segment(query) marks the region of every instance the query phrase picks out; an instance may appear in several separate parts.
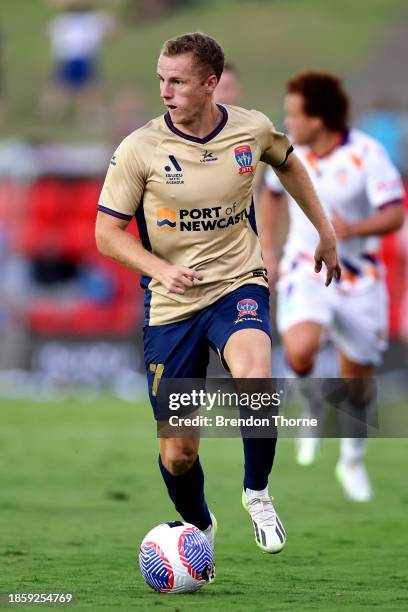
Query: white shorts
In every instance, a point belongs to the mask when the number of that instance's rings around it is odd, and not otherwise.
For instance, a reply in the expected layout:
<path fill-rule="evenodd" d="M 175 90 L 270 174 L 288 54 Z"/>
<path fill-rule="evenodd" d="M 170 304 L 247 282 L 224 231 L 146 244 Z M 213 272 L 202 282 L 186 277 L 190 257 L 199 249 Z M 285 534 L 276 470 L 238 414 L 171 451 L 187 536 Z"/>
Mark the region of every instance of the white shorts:
<path fill-rule="evenodd" d="M 382 353 L 387 349 L 388 327 L 388 294 L 383 280 L 372 281 L 362 288 L 351 289 L 346 292 L 341 291 L 335 281 L 328 287 L 324 287 L 324 271 L 318 275 L 312 274 L 301 267 L 281 278 L 278 283 L 277 318 L 278 331 L 282 334 L 294 325 L 302 322 L 311 321 L 321 324 L 328 332 L 336 347 L 352 361 L 361 364 L 380 365 L 382 358 Z"/>

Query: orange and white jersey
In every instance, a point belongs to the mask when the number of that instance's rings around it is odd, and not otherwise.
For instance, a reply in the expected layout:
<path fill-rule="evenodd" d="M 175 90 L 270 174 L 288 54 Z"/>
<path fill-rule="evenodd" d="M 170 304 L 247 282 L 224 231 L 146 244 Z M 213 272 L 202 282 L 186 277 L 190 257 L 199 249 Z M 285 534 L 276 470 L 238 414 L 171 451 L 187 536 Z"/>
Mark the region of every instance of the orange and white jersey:
<path fill-rule="evenodd" d="M 316 156 L 308 146 L 295 145 L 295 151 L 308 171 L 320 200 L 329 218 L 339 215 L 346 222 L 353 223 L 372 216 L 381 208 L 401 201 L 404 197 L 404 188 L 399 173 L 381 144 L 361 131 L 353 129 L 346 133 L 336 147 L 323 156 Z M 368 275 L 376 275 L 376 255 L 379 249 L 379 238 L 374 236 L 368 237 L 356 237 L 338 242 L 338 250 L 343 269 L 343 279 L 354 281 Z M 285 254 L 282 264 L 283 272 L 297 260 L 304 258 L 312 262 L 314 251 L 318 242 L 318 233 L 295 201 L 289 195 L 290 230 L 285 247 Z M 268 168 L 265 177 L 266 185 L 274 192 L 283 193 L 284 189 L 272 169 Z"/>

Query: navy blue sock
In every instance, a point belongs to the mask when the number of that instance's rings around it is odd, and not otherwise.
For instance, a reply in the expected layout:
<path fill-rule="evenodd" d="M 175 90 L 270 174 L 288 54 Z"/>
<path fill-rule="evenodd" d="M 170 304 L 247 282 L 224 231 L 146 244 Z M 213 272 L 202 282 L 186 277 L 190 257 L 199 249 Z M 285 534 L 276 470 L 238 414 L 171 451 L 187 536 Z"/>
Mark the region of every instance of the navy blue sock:
<path fill-rule="evenodd" d="M 167 487 L 169 496 L 173 502 L 177 511 L 179 512 L 185 522 L 191 523 L 201 530 L 207 529 L 211 522 L 211 517 L 204 496 L 204 474 L 198 456 L 192 467 L 185 473 L 181 475 L 173 475 L 165 468 L 159 454 L 159 467 L 165 483 Z"/>
<path fill-rule="evenodd" d="M 244 467 L 245 471 L 244 482 L 244 489 L 249 488 L 257 491 L 265 489 L 268 483 L 268 477 L 272 469 L 275 454 L 276 438 L 247 438 L 243 437 L 244 455 Z"/>

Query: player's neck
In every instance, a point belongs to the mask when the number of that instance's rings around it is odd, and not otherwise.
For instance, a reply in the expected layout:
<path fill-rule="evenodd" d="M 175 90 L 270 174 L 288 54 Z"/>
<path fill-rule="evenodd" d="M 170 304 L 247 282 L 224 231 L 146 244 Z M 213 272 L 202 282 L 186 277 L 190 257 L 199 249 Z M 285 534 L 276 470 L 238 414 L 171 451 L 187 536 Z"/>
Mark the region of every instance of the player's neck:
<path fill-rule="evenodd" d="M 222 119 L 223 115 L 219 107 L 212 101 L 204 110 L 201 114 L 193 118 L 191 122 L 187 123 L 174 123 L 175 127 L 184 133 L 199 138 L 204 138 L 213 132 L 219 124 Z"/>
<path fill-rule="evenodd" d="M 335 132 L 327 130 L 321 130 L 316 136 L 314 140 L 310 143 L 310 147 L 313 153 L 318 157 L 324 157 L 328 155 L 338 147 L 341 143 L 344 136 L 341 132 Z"/>

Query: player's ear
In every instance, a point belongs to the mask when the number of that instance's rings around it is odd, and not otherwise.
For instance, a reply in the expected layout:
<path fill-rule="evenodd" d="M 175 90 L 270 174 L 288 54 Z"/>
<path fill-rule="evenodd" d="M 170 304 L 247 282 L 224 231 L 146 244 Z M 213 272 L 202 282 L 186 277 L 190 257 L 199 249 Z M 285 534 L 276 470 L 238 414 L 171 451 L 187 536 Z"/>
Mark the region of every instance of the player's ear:
<path fill-rule="evenodd" d="M 218 83 L 218 80 L 215 74 L 213 74 L 209 76 L 206 81 L 206 86 L 209 93 L 213 93 Z"/>

